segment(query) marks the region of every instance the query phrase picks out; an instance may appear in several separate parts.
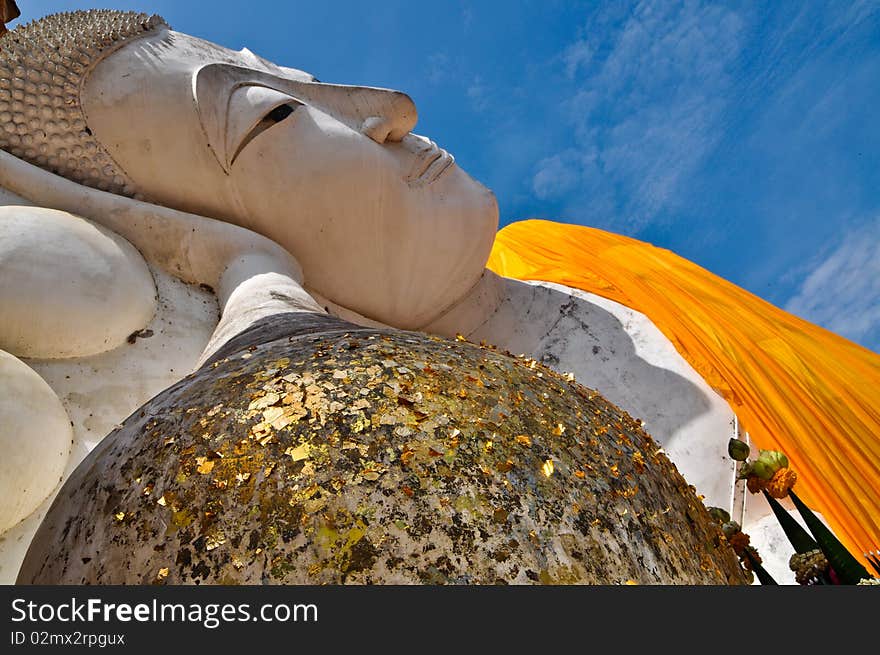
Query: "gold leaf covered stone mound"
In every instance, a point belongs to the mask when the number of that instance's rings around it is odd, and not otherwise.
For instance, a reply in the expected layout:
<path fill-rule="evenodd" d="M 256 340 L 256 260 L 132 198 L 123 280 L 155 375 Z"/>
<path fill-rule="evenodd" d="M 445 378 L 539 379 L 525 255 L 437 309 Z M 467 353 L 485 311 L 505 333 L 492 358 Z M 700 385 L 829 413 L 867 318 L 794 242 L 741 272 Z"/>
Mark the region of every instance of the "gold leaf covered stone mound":
<path fill-rule="evenodd" d="M 18 578 L 20 583 L 180 584 L 441 583 L 466 584 L 549 583 L 740 583 L 743 577 L 735 558 L 699 499 L 637 422 L 595 393 L 538 364 L 470 344 L 399 331 L 366 329 L 323 316 L 287 314 L 268 318 L 235 339 L 201 369 L 153 399 L 101 443 L 67 481 L 34 540 Z"/>

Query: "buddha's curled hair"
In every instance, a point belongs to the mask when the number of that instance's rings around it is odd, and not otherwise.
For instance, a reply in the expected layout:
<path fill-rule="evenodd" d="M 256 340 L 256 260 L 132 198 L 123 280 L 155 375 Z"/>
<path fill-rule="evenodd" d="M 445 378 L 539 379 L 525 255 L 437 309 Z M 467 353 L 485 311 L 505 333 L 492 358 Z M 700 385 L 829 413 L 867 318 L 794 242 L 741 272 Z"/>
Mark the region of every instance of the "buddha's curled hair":
<path fill-rule="evenodd" d="M 80 97 L 82 87 L 90 71 L 103 58 L 130 40 L 167 25 L 161 17 L 141 13 L 106 10 L 91 10 L 53 14 L 14 29 L 0 38 L 0 148 L 25 161 L 79 183 L 117 194 L 132 196 L 136 191 L 127 176 L 93 136 L 87 125 Z"/>

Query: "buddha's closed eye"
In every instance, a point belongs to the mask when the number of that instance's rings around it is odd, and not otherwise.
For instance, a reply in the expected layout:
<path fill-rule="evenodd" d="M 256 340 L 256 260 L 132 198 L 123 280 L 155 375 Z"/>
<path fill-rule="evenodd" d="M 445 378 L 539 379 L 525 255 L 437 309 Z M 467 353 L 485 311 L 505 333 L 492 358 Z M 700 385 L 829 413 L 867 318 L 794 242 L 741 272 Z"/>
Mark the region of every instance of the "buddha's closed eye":
<path fill-rule="evenodd" d="M 230 97 L 227 117 L 226 152 L 230 154 L 228 164 L 231 166 L 244 147 L 264 131 L 289 118 L 302 103 L 293 97 L 268 87 L 249 85 L 237 88 Z"/>

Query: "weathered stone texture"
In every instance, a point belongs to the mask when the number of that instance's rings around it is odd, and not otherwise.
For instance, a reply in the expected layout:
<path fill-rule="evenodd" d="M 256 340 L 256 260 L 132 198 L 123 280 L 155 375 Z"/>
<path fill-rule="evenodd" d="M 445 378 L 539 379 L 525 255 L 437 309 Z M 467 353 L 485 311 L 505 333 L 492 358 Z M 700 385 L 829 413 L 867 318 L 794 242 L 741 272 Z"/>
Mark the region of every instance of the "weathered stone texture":
<path fill-rule="evenodd" d="M 470 344 L 409 333 L 340 326 L 337 321 L 320 334 L 287 336 L 228 352 L 152 400 L 101 443 L 67 481 L 34 540 L 18 579 L 26 583 L 166 583 L 170 584 L 345 583 L 736 583 L 743 582 L 739 566 L 699 499 L 637 422 L 594 392 L 534 362 Z"/>

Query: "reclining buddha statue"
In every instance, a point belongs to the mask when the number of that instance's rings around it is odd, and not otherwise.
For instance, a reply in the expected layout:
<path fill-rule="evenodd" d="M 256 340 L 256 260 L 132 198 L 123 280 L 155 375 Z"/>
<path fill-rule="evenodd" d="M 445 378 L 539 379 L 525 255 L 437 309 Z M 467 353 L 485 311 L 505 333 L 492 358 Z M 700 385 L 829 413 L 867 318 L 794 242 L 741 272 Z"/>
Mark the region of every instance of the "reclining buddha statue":
<path fill-rule="evenodd" d="M 740 568 L 700 502 L 731 508 L 737 488 L 726 442 L 736 432 L 735 406 L 699 365 L 682 356 L 682 342 L 630 306 L 535 274 L 523 281 L 500 275 L 516 254 L 497 237 L 498 211 L 494 196 L 431 140 L 412 132 L 418 116 L 412 98 L 398 91 L 320 82 L 310 74 L 174 31 L 158 16 L 99 10 L 51 15 L 8 32 L 0 42 L 0 434 L 6 454 L 0 466 L 0 575 L 5 582 L 67 583 L 444 582 L 740 582 Z M 751 523 L 758 531 L 768 512 L 758 508 Z"/>

